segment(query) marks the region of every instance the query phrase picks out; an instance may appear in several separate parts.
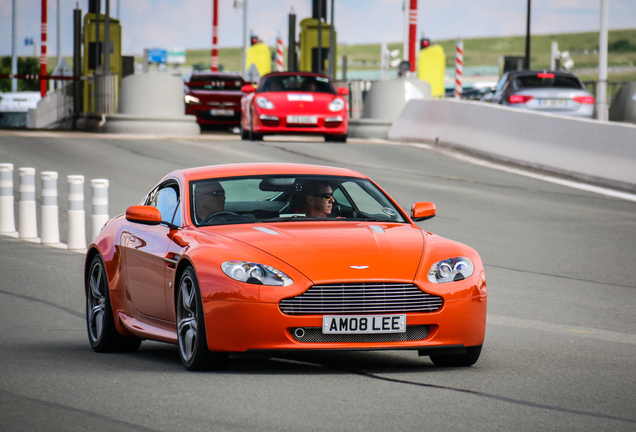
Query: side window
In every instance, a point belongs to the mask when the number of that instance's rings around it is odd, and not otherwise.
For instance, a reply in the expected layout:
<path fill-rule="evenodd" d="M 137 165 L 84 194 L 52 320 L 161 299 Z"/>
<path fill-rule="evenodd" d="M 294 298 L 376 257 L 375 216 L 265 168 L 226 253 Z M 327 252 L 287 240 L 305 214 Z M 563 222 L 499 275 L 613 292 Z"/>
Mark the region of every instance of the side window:
<path fill-rule="evenodd" d="M 341 187 L 345 187 L 360 211 L 369 215 L 383 215 L 383 206 L 376 200 L 372 197 L 357 184 L 353 182 L 346 182 Z"/>
<path fill-rule="evenodd" d="M 507 80 L 508 76 L 508 74 L 507 73 L 503 75 L 499 81 L 496 86 L 496 91 L 502 91 Z"/>
<path fill-rule="evenodd" d="M 180 226 L 181 222 L 181 218 L 179 194 L 176 185 L 172 184 L 160 186 L 149 195 L 146 205 L 150 205 L 156 207 L 160 212 L 162 217 L 162 221 L 170 222 Z"/>

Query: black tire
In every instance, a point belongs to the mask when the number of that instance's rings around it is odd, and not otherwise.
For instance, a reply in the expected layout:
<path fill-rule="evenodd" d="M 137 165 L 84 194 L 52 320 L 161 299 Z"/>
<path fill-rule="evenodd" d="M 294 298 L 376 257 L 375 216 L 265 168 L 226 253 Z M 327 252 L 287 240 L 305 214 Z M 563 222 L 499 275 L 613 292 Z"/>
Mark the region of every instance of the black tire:
<path fill-rule="evenodd" d="M 223 370 L 227 368 L 229 361 L 229 354 L 225 352 L 212 352 L 208 350 L 203 310 L 200 292 L 197 277 L 192 267 L 187 267 L 181 276 L 178 287 L 177 304 L 177 330 L 179 353 L 182 362 L 186 368 L 191 371 L 216 370 Z"/>
<path fill-rule="evenodd" d="M 253 132 L 253 121 L 252 116 L 253 118 L 253 111 L 251 116 L 250 114 L 249 125 L 250 125 L 249 136 L 249 140 L 252 141 L 262 141 L 263 139 L 263 134 L 258 134 Z"/>
<path fill-rule="evenodd" d="M 249 132 L 244 129 L 243 126 L 243 125 L 241 121 L 240 128 L 240 133 L 241 139 L 245 141 L 249 140 Z"/>
<path fill-rule="evenodd" d="M 346 143 L 347 139 L 347 134 L 342 134 L 344 135 L 327 135 L 323 138 L 325 138 L 325 142 Z"/>
<path fill-rule="evenodd" d="M 92 348 L 97 352 L 133 352 L 137 350 L 141 343 L 141 339 L 133 337 L 127 337 L 118 333 L 115 325 L 113 313 L 110 300 L 110 294 L 108 284 L 108 280 L 103 261 L 98 254 L 92 260 L 89 271 L 86 278 L 86 318 L 88 337 Z"/>
<path fill-rule="evenodd" d="M 473 347 L 466 347 L 466 354 L 446 355 L 431 355 L 430 358 L 435 365 L 439 367 L 469 367 L 475 364 L 479 359 L 482 348 L 482 346 L 475 346 Z"/>

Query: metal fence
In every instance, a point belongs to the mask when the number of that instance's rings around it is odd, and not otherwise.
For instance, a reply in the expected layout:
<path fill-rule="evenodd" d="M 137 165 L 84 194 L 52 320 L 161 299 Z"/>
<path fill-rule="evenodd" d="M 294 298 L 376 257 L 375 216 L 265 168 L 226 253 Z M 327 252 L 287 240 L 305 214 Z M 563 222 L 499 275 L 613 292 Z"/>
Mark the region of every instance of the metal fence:
<path fill-rule="evenodd" d="M 349 119 L 359 119 L 362 117 L 364 100 L 368 91 L 373 83 L 373 81 L 367 80 L 349 80 L 345 81 L 334 81 L 333 83 L 335 88 L 344 87 L 349 90 L 348 100 L 349 112 Z"/>
<path fill-rule="evenodd" d="M 627 83 L 629 81 L 619 81 L 613 82 L 607 81 L 607 106 L 610 106 L 616 94 L 622 85 Z M 597 96 L 597 91 L 598 81 L 582 81 L 582 82 L 588 91 L 593 94 L 596 99 Z"/>
<path fill-rule="evenodd" d="M 113 114 L 117 112 L 118 100 L 118 74 L 105 74 L 103 75 L 97 75 L 94 77 L 95 93 L 95 108 L 94 112 L 97 114 Z"/>
<path fill-rule="evenodd" d="M 73 87 L 72 82 L 55 91 L 49 93 L 37 103 L 37 109 L 30 109 L 27 115 L 27 128 L 46 128 L 53 127 L 63 121 L 72 117 L 74 108 Z"/>

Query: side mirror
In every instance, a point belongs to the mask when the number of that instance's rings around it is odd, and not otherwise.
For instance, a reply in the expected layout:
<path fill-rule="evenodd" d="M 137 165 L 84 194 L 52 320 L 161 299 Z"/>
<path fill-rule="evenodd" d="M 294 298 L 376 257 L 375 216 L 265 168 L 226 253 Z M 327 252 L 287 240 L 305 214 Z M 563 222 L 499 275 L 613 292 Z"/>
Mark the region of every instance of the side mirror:
<path fill-rule="evenodd" d="M 337 93 L 340 95 L 344 96 L 349 95 L 349 90 L 347 88 L 343 87 L 339 87 L 337 90 Z"/>
<path fill-rule="evenodd" d="M 256 91 L 255 87 L 251 84 L 247 84 L 241 87 L 241 91 L 244 93 L 251 93 Z"/>
<path fill-rule="evenodd" d="M 131 222 L 143 224 L 148 225 L 159 225 L 162 219 L 160 211 L 156 207 L 143 205 L 129 207 L 126 211 L 126 219 Z"/>
<path fill-rule="evenodd" d="M 433 218 L 436 214 L 436 207 L 434 203 L 428 202 L 417 202 L 412 205 L 411 210 L 411 219 L 416 222 L 418 222 Z"/>

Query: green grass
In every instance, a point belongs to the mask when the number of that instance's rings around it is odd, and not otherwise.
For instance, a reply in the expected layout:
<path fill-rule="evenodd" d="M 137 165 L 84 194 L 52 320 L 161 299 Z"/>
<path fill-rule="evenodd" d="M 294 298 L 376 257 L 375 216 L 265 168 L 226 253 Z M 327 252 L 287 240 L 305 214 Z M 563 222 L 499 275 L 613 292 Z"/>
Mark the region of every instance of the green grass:
<path fill-rule="evenodd" d="M 548 35 L 536 35 L 531 37 L 531 67 L 538 69 L 546 69 L 550 67 L 551 41 L 558 42 L 560 51 L 570 51 L 574 64 L 574 69 L 598 68 L 598 54 L 592 54 L 593 50 L 598 49 L 599 39 L 598 32 L 585 32 Z M 474 38 L 464 40 L 464 66 L 498 66 L 500 56 L 509 55 L 523 56 L 525 52 L 525 36 Z M 636 27 L 635 29 L 615 30 L 610 31 L 608 37 L 610 46 L 624 46 L 627 51 L 610 51 L 608 57 L 608 66 L 636 66 Z M 345 55 L 355 64 L 349 66 L 349 70 L 380 69 L 380 44 L 366 44 L 352 45 L 340 44 L 338 48 L 338 57 Z M 219 48 L 220 63 L 225 71 L 236 71 L 240 70 L 242 48 L 238 47 Z M 199 49 L 197 50 L 186 50 L 186 66 L 197 66 L 202 69 L 209 69 L 211 62 L 211 49 Z M 447 67 L 454 67 L 454 58 L 455 40 L 432 40 L 444 48 Z M 610 74 L 609 79 L 621 81 L 635 80 L 634 74 Z M 56 58 L 51 56 L 48 60 L 48 71 L 52 72 L 56 64 Z M 388 44 L 390 50 L 398 49 L 402 52 L 403 43 L 397 42 Z M 71 68 L 73 58 L 65 57 Z M 582 79 L 594 79 L 594 76 L 581 76 Z M 142 61 L 142 57 L 136 56 L 137 61 Z M 583 54 L 586 49 L 589 54 Z"/>
<path fill-rule="evenodd" d="M 539 69 L 546 69 L 550 67 L 551 41 L 558 42 L 560 51 L 569 51 L 577 69 L 598 67 L 598 54 L 592 54 L 593 50 L 598 49 L 599 41 L 598 32 L 584 32 L 547 35 L 536 35 L 531 37 L 531 67 Z M 464 66 L 498 66 L 500 56 L 510 55 L 525 56 L 525 36 L 477 38 L 464 39 Z M 349 66 L 349 70 L 380 69 L 380 44 L 370 44 L 350 45 L 340 44 L 338 48 L 338 57 L 345 55 L 356 64 Z M 241 48 L 219 48 L 220 63 L 225 70 L 239 70 L 241 62 Z M 636 66 L 636 50 L 620 52 L 609 51 L 608 62 L 609 66 Z M 625 45 L 633 49 L 636 45 L 636 29 L 610 30 L 608 37 L 610 46 L 622 40 L 627 41 Z M 197 64 L 208 69 L 211 62 L 209 49 L 186 51 L 186 64 L 191 66 Z M 432 41 L 442 46 L 446 54 L 447 67 L 454 67 L 454 58 L 455 40 Z M 397 49 L 402 51 L 402 43 L 397 42 L 388 44 L 389 50 Z M 620 79 L 631 80 L 634 76 L 616 75 L 611 74 L 609 79 Z M 582 54 L 586 49 L 589 54 Z"/>

